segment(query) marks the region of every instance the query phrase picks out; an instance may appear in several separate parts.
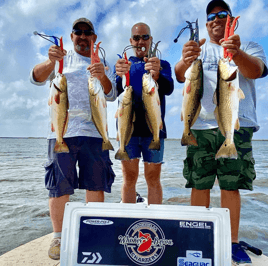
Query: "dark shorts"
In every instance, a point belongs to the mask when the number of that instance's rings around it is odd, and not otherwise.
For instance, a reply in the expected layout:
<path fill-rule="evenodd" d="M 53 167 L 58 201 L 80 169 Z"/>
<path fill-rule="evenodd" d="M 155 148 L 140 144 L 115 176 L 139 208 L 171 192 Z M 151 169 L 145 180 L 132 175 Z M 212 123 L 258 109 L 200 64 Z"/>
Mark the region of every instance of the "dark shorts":
<path fill-rule="evenodd" d="M 128 144 L 125 148 L 127 152 L 130 159 L 132 159 L 141 158 L 141 154 L 143 156 L 143 160 L 144 162 L 153 163 L 163 163 L 164 147 L 164 140 L 162 137 L 160 140 L 160 150 L 152 150 L 148 148 L 152 140 L 152 137 L 131 137 L 131 138 Z"/>
<path fill-rule="evenodd" d="M 253 133 L 253 128 L 240 128 L 240 130 L 235 132 L 234 137 L 234 141 L 238 154 L 238 159 L 220 158 L 216 160 L 215 156 L 221 145 L 224 142 L 225 138 L 218 129 L 202 130 L 192 130 L 192 131 L 198 142 L 198 147 L 192 146 L 187 147 L 187 157 L 184 161 L 183 175 L 187 180 L 186 188 L 195 188 L 200 190 L 212 188 L 215 182 L 216 176 L 218 179 L 220 188 L 224 190 L 236 190 L 240 189 L 253 190 L 252 184 L 254 179 L 256 178 L 256 173 L 254 167 L 255 163 L 252 152 L 252 145 L 251 141 Z"/>
<path fill-rule="evenodd" d="M 45 175 L 45 185 L 49 192 L 49 197 L 57 197 L 74 194 L 74 189 L 78 188 L 93 191 L 100 191 L 111 192 L 111 186 L 114 181 L 115 175 L 111 167 L 112 163 L 109 157 L 109 151 L 102 151 L 102 138 L 82 137 L 64 138 L 69 148 L 70 153 L 54 153 L 55 139 L 48 140 L 48 161 L 45 165 L 46 174 Z M 78 178 L 76 165 L 78 161 L 79 173 L 79 178 Z"/>

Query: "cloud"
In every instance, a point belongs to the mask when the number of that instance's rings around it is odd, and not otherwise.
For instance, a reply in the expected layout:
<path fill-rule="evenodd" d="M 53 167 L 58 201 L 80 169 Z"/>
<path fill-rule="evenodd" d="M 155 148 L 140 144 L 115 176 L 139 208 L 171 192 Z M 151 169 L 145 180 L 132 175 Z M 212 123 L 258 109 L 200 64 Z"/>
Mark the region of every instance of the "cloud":
<path fill-rule="evenodd" d="M 181 123 L 177 116 L 180 112 L 182 97 L 182 84 L 177 83 L 174 74 L 174 66 L 181 56 L 182 45 L 189 39 L 190 33 L 185 31 L 176 45 L 173 41 L 182 27 L 186 26 L 186 20 L 194 21 L 198 18 L 200 29 L 200 38 L 207 37 L 205 8 L 209 0 L 171 0 L 167 1 L 157 0 L 92 0 L 88 1 L 70 0 L 63 1 L 57 0 L 36 1 L 32 0 L 8 0 L 0 3 L 0 60 L 1 64 L 0 79 L 0 116 L 5 126 L 1 126 L 2 136 L 21 132 L 25 135 L 40 134 L 46 135 L 47 131 L 48 113 L 47 99 L 48 95 L 48 85 L 41 87 L 34 86 L 29 81 L 29 71 L 37 64 L 46 60 L 49 47 L 51 43 L 33 34 L 34 31 L 50 35 L 63 36 L 64 47 L 67 51 L 73 47 L 70 35 L 73 21 L 80 17 L 87 17 L 94 23 L 98 38 L 102 42 L 101 46 L 105 49 L 108 62 L 112 68 L 122 50 L 129 44 L 130 31 L 133 24 L 140 21 L 147 23 L 150 27 L 155 42 L 160 41 L 159 47 L 162 58 L 170 62 L 173 73 L 175 89 L 172 95 L 166 98 L 167 106 L 166 118 L 168 133 L 174 128 L 179 128 Z M 238 32 L 243 40 L 249 40 L 257 36 L 264 48 L 268 47 L 267 39 L 268 27 L 268 21 L 267 6 L 264 0 L 239 1 L 229 1 L 233 13 L 241 15 Z M 258 112 L 265 112 L 262 116 L 267 117 L 267 108 L 264 103 L 267 96 L 267 81 L 258 79 Z M 115 137 L 116 133 L 114 114 L 117 108 L 117 102 L 107 104 L 110 136 Z M 127 55 L 132 55 L 132 51 L 128 50 Z"/>

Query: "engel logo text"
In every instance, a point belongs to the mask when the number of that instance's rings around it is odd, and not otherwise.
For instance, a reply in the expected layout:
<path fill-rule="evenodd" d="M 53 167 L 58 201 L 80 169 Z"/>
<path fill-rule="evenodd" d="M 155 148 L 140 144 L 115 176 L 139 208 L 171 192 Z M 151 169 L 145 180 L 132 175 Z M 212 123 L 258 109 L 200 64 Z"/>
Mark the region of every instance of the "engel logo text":
<path fill-rule="evenodd" d="M 206 223 L 207 222 L 203 222 L 187 221 L 180 221 L 180 227 L 183 228 L 190 228 L 205 229 L 211 229 L 211 226 Z"/>
<path fill-rule="evenodd" d="M 83 223 L 91 225 L 98 225 L 102 226 L 107 225 L 112 225 L 113 223 L 113 221 L 106 220 L 102 219 L 86 219 L 88 220 L 84 220 Z"/>

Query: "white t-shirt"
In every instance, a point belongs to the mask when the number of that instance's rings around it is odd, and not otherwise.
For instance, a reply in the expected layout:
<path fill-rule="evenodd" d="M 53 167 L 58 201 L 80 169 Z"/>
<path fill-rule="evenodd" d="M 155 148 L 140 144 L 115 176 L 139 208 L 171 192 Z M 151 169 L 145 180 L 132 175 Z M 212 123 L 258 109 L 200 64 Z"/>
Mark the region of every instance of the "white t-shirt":
<path fill-rule="evenodd" d="M 202 130 L 219 127 L 214 115 L 214 111 L 216 106 L 213 102 L 213 97 L 217 84 L 217 76 L 218 62 L 220 58 L 223 58 L 223 47 L 219 45 L 210 42 L 206 42 L 201 48 L 202 50 L 199 57 L 202 61 L 203 67 L 203 87 L 204 85 L 203 95 L 201 102 L 202 107 L 198 119 L 192 127 L 192 129 Z M 256 97 L 255 80 L 246 78 L 238 71 L 237 84 L 243 91 L 245 95 L 245 99 L 242 99 L 239 103 L 239 121 L 241 127 L 253 127 L 255 132 L 260 128 L 257 122 L 256 107 Z M 265 70 L 262 76 L 263 77 L 267 75 L 267 67 L 265 54 L 261 46 L 253 42 L 242 43 L 240 49 L 248 54 L 261 59 L 265 65 Z M 187 78 L 191 72 L 186 70 L 185 77 Z M 232 60 L 229 65 L 236 66 Z"/>
<path fill-rule="evenodd" d="M 69 103 L 69 119 L 67 131 L 63 138 L 81 136 L 96 137 L 101 138 L 101 137 L 94 124 L 91 117 L 91 111 L 89 98 L 88 83 L 88 79 L 91 73 L 86 69 L 91 63 L 91 58 L 80 55 L 74 51 L 69 51 L 64 58 L 64 64 L 63 73 L 66 77 L 67 81 L 67 87 Z M 105 97 L 107 101 L 114 101 L 117 97 L 117 92 L 115 88 L 115 77 L 112 70 L 107 63 L 108 69 L 104 71 L 106 75 L 110 80 L 112 84 L 112 88 L 110 92 Z M 33 78 L 33 69 L 30 75 L 30 79 L 33 84 L 41 86 L 46 84 L 46 82 L 36 82 Z M 52 132 L 49 124 L 49 130 L 48 139 L 56 138 L 55 132 Z M 102 58 L 101 60 L 102 64 L 103 62 Z M 51 79 L 49 77 L 47 80 Z"/>

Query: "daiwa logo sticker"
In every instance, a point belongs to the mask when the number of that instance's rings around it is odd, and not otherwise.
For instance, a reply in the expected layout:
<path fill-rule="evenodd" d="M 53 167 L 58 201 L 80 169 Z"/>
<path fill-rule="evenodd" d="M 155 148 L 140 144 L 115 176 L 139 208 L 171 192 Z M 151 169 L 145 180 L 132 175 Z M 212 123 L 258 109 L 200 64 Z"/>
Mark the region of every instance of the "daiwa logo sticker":
<path fill-rule="evenodd" d="M 139 220 L 132 224 L 128 229 L 124 236 L 120 235 L 118 238 L 120 242 L 118 243 L 124 246 L 125 250 L 128 257 L 137 265 L 151 265 L 158 261 L 162 256 L 165 250 L 165 246 L 173 246 L 173 239 L 166 239 L 163 230 L 155 222 L 148 220 Z"/>
<path fill-rule="evenodd" d="M 188 250 L 186 253 L 186 258 L 180 257 L 177 258 L 177 266 L 212 266 L 212 262 L 211 259 L 204 259 L 203 256 L 202 251 L 194 251 Z"/>
<path fill-rule="evenodd" d="M 86 219 L 88 220 L 84 220 L 83 223 L 91 225 L 96 225 L 100 226 L 111 225 L 113 224 L 113 221 L 101 219 Z"/>

